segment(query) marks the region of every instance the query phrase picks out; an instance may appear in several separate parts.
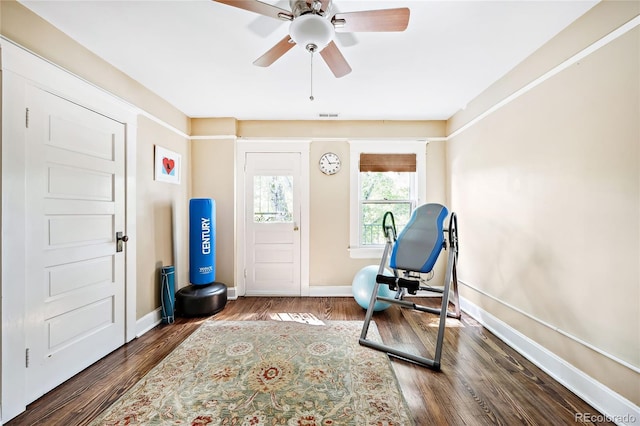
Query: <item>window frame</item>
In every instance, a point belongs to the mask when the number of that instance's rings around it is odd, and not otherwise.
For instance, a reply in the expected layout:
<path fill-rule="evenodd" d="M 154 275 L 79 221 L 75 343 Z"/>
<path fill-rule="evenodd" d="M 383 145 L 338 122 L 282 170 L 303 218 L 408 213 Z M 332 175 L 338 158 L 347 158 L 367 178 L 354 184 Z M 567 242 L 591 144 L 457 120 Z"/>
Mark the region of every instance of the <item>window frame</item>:
<path fill-rule="evenodd" d="M 380 259 L 383 253 L 384 245 L 372 246 L 360 246 L 361 211 L 360 194 L 360 171 L 359 162 L 361 153 L 390 154 L 416 154 L 416 196 L 414 208 L 426 201 L 426 151 L 427 141 L 396 140 L 369 140 L 349 141 L 350 149 L 350 203 L 349 214 L 350 218 L 349 241 L 349 253 L 351 258 L 366 259 Z"/>

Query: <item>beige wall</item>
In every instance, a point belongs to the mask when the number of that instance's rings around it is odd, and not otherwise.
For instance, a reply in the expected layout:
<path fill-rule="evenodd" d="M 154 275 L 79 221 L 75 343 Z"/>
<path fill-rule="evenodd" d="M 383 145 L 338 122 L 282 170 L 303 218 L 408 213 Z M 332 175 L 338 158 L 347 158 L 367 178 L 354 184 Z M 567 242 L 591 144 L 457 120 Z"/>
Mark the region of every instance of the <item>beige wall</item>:
<path fill-rule="evenodd" d="M 136 315 L 138 319 L 160 307 L 158 267 L 163 264 L 175 264 L 177 269 L 177 285 L 185 285 L 188 280 L 188 270 L 186 240 L 187 236 L 184 220 L 190 180 L 189 171 L 190 158 L 188 140 L 140 115 L 137 136 L 137 175 L 136 179 L 137 193 L 137 302 Z M 1 0 L 0 5 L 0 34 L 58 65 L 110 92 L 145 111 L 149 112 L 184 133 L 189 133 L 189 121 L 186 116 L 158 96 L 93 54 L 20 4 L 12 0 Z M 178 152 L 182 155 L 184 171 L 182 184 L 178 186 L 153 181 L 154 143 Z"/>
<path fill-rule="evenodd" d="M 137 317 L 140 318 L 160 306 L 160 267 L 170 265 L 175 266 L 175 290 L 189 284 L 188 235 L 188 203 L 190 191 L 191 148 L 188 140 L 144 117 L 140 117 L 138 123 L 136 191 L 137 191 L 137 216 L 136 220 L 137 248 Z M 181 181 L 180 185 L 154 180 L 154 153 L 155 145 L 171 150 L 181 155 Z"/>
<path fill-rule="evenodd" d="M 349 145 L 346 141 L 316 141 L 311 143 L 310 158 L 310 229 L 309 282 L 310 286 L 321 285 L 331 285 L 335 286 L 350 285 L 356 272 L 363 267 L 370 264 L 376 264 L 375 260 L 369 259 L 351 259 L 348 249 L 349 245 L 349 228 L 350 218 L 349 214 L 350 176 L 348 168 L 344 167 L 337 174 L 330 176 L 324 175 L 317 166 L 319 159 L 323 153 L 330 151 L 339 155 L 344 166 L 350 164 Z"/>
<path fill-rule="evenodd" d="M 459 277 L 465 284 L 461 295 L 636 404 L 640 403 L 640 374 L 581 344 L 580 340 L 634 367 L 640 368 L 640 245 L 639 241 L 640 195 L 640 30 L 635 29 L 554 76 L 451 139 L 446 150 L 450 203 L 459 215 L 462 254 L 459 265 Z M 518 89 L 525 75 L 531 80 L 593 42 L 593 22 L 602 36 L 638 14 L 638 5 L 608 2 L 599 5 L 472 103 L 483 107 L 461 113 L 450 121 L 450 129 L 456 129 L 509 93 L 504 88 Z"/>
<path fill-rule="evenodd" d="M 317 139 L 324 138 L 347 139 L 374 139 L 391 138 L 424 139 L 428 137 L 439 137 L 444 136 L 446 128 L 446 122 L 442 120 L 408 121 L 381 120 L 377 121 L 320 120 L 316 121 L 266 121 L 244 120 L 237 123 L 238 137 L 252 138 L 271 137 L 271 138 L 286 137 Z"/>
<path fill-rule="evenodd" d="M 190 118 L 191 136 L 209 136 L 213 135 L 220 136 L 235 136 L 237 133 L 237 120 L 234 118 L 206 118 L 202 119 L 198 118 Z"/>
<path fill-rule="evenodd" d="M 234 181 L 235 159 L 235 139 L 209 139 L 205 140 L 192 140 L 192 165 L 193 187 L 192 196 L 196 198 L 212 198 L 216 204 L 216 231 L 215 235 L 216 249 L 215 255 L 216 275 L 216 281 L 224 283 L 230 287 L 234 287 L 235 233 L 235 188 Z M 203 121 L 214 121 L 212 120 L 193 120 L 195 126 L 201 125 Z"/>
<path fill-rule="evenodd" d="M 203 137 L 227 134 L 236 125 L 239 136 L 258 139 L 299 138 L 312 140 L 310 150 L 310 213 L 309 286 L 341 286 L 350 285 L 355 274 L 363 266 L 379 263 L 379 259 L 352 259 L 349 254 L 349 173 L 345 168 L 334 176 L 326 176 L 319 171 L 317 164 L 322 153 L 329 151 L 335 152 L 341 157 L 343 164 L 349 164 L 349 139 L 383 138 L 420 139 L 443 137 L 446 123 L 441 121 L 239 121 L 232 123 L 228 119 L 212 118 L 193 118 L 190 123 L 195 136 Z M 218 208 L 217 225 L 219 232 L 217 244 L 217 279 L 231 286 L 235 285 L 233 278 L 234 256 L 234 164 L 235 158 L 234 139 L 213 139 L 192 140 L 193 170 L 193 197 L 210 197 L 216 199 Z M 427 163 L 430 168 L 427 177 L 427 201 L 445 202 L 444 142 L 430 142 L 427 151 Z M 441 266 L 437 266 L 439 277 Z"/>

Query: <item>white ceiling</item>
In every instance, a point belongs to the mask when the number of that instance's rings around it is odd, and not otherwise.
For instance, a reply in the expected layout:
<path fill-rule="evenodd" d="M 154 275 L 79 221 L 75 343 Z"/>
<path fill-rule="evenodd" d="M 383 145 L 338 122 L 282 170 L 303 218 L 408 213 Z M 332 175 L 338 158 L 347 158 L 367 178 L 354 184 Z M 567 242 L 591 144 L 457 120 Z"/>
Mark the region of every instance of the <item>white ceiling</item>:
<path fill-rule="evenodd" d="M 23 4 L 83 45 L 169 102 L 190 117 L 235 117 L 239 119 L 317 119 L 320 113 L 339 113 L 339 119 L 372 119 L 405 120 L 447 119 L 507 72 L 597 3 L 593 1 L 426 1 L 334 0 L 334 6 L 342 12 L 409 6 L 412 14 L 406 32 L 384 33 L 352 33 L 335 41 L 354 71 L 337 80 L 318 54 L 314 56 L 313 89 L 315 100 L 310 102 L 310 54 L 297 45 L 269 68 L 254 67 L 251 63 L 288 34 L 288 23 L 208 0 L 142 1 L 41 1 L 21 0 Z M 267 0 L 267 2 L 289 10 L 288 1 Z"/>

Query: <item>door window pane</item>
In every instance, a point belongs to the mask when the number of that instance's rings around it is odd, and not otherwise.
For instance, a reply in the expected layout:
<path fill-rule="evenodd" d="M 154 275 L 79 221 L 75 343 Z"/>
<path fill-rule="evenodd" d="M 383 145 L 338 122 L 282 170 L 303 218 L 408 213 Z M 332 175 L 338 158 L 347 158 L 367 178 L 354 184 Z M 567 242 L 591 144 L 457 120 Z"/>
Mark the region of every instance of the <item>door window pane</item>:
<path fill-rule="evenodd" d="M 293 202 L 293 176 L 254 176 L 254 197 L 253 210 L 254 222 L 269 222 L 273 223 L 292 222 Z"/>

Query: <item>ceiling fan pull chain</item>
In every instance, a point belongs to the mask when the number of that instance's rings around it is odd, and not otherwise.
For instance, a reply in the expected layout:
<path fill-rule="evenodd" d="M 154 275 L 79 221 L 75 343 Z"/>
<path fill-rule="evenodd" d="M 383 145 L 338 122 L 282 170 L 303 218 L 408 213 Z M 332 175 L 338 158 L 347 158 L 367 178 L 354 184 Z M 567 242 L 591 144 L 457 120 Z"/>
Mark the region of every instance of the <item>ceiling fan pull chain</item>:
<path fill-rule="evenodd" d="M 310 51 L 311 60 L 310 67 L 310 98 L 309 96 L 310 101 L 313 101 L 314 100 L 313 91 L 313 51 Z"/>

